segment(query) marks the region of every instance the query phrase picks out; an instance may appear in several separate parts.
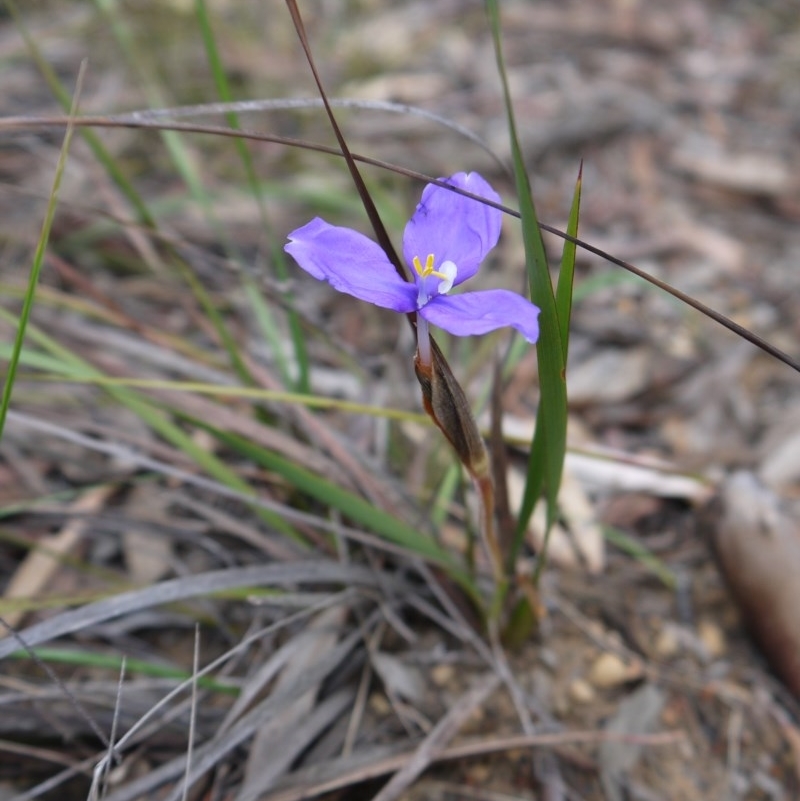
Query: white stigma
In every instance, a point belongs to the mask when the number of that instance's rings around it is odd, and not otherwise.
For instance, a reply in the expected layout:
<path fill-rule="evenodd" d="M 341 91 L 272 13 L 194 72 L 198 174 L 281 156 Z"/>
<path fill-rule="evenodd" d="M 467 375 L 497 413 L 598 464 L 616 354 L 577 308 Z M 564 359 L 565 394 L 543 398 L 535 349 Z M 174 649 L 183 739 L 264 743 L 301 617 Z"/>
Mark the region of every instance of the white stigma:
<path fill-rule="evenodd" d="M 457 274 L 457 267 L 455 263 L 449 260 L 442 263 L 436 272 L 442 276 L 442 279 L 438 287 L 438 294 L 446 294 L 452 287 Z"/>

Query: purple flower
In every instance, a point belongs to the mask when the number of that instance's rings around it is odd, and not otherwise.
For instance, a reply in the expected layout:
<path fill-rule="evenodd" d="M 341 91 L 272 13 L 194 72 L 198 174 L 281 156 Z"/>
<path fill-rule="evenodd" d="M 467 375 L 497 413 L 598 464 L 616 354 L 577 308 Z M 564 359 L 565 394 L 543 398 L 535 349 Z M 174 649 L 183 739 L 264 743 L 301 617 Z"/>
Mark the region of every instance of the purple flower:
<path fill-rule="evenodd" d="M 480 264 L 499 239 L 503 214 L 497 209 L 430 183 L 424 189 L 421 200 L 403 233 L 403 253 L 407 264 L 413 268 L 414 283 L 403 281 L 379 245 L 357 232 L 346 228 L 333 226 L 318 218 L 291 233 L 285 249 L 301 267 L 317 279 L 326 281 L 337 290 L 382 307 L 403 313 L 416 311 L 421 318 L 457 336 L 480 335 L 508 325 L 515 328 L 531 343 L 537 341 L 539 309 L 519 294 L 500 289 L 449 295 L 450 290 L 475 275 Z M 490 200 L 499 201 L 499 196 L 478 173 L 459 173 L 446 180 L 449 184 Z"/>

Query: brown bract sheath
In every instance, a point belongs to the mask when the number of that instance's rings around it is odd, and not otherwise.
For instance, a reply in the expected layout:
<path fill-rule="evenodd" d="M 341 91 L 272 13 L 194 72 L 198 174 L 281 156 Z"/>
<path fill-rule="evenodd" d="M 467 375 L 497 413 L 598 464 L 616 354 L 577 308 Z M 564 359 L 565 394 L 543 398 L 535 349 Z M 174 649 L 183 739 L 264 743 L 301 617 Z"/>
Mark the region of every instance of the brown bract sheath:
<path fill-rule="evenodd" d="M 415 371 L 422 390 L 423 404 L 426 411 L 447 438 L 457 453 L 462 463 L 473 476 L 477 477 L 489 474 L 489 464 L 485 446 L 464 393 L 435 341 L 431 337 L 431 364 L 423 364 L 417 354 L 414 361 Z"/>

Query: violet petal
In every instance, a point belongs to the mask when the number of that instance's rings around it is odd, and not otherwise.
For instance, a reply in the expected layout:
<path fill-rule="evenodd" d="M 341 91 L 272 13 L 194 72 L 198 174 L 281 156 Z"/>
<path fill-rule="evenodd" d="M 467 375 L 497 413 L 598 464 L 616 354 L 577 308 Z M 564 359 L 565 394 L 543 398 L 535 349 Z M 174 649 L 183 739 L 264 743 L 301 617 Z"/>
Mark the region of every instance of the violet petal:
<path fill-rule="evenodd" d="M 430 300 L 419 312 L 427 321 L 457 336 L 480 335 L 507 326 L 515 328 L 527 341 L 534 343 L 538 338 L 539 332 L 538 317 L 540 309 L 519 294 L 506 290 L 498 289 L 454 295 L 440 295 Z"/>
<path fill-rule="evenodd" d="M 404 281 L 398 274 L 380 247 L 367 237 L 348 228 L 333 226 L 318 217 L 289 234 L 289 242 L 284 248 L 297 262 L 300 267 L 317 279 L 328 282 L 334 289 L 379 306 L 405 313 L 416 309 L 417 290 L 414 284 Z"/>
<path fill-rule="evenodd" d="M 449 259 L 456 264 L 458 271 L 454 284 L 458 285 L 474 275 L 486 255 L 496 244 L 499 238 L 503 213 L 496 209 L 433 184 L 428 184 L 412 217 L 406 226 L 403 239 L 403 250 L 406 263 L 411 265 L 416 255 L 424 263 L 428 254 L 434 253 L 436 266 Z M 499 203 L 500 197 L 478 173 L 465 173 L 461 172 L 446 179 L 447 183 Z"/>

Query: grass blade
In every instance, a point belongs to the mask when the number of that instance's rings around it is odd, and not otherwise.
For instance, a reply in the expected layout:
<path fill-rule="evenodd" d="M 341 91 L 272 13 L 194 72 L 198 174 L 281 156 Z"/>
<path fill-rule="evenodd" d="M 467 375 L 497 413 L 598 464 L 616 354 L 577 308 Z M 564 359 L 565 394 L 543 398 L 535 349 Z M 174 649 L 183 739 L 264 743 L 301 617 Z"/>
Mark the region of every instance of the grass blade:
<path fill-rule="evenodd" d="M 80 667 L 119 672 L 124 659 L 126 666 L 126 672 L 152 678 L 173 679 L 177 681 L 186 681 L 191 679 L 191 674 L 180 668 L 157 662 L 102 653 L 64 648 L 37 648 L 32 651 L 40 660 L 53 664 L 62 664 Z M 234 696 L 239 694 L 239 690 L 234 684 L 216 680 L 212 677 L 201 677 L 197 680 L 202 688 Z M 9 658 L 20 659 L 29 659 L 28 653 L 19 651 L 9 655 Z"/>

